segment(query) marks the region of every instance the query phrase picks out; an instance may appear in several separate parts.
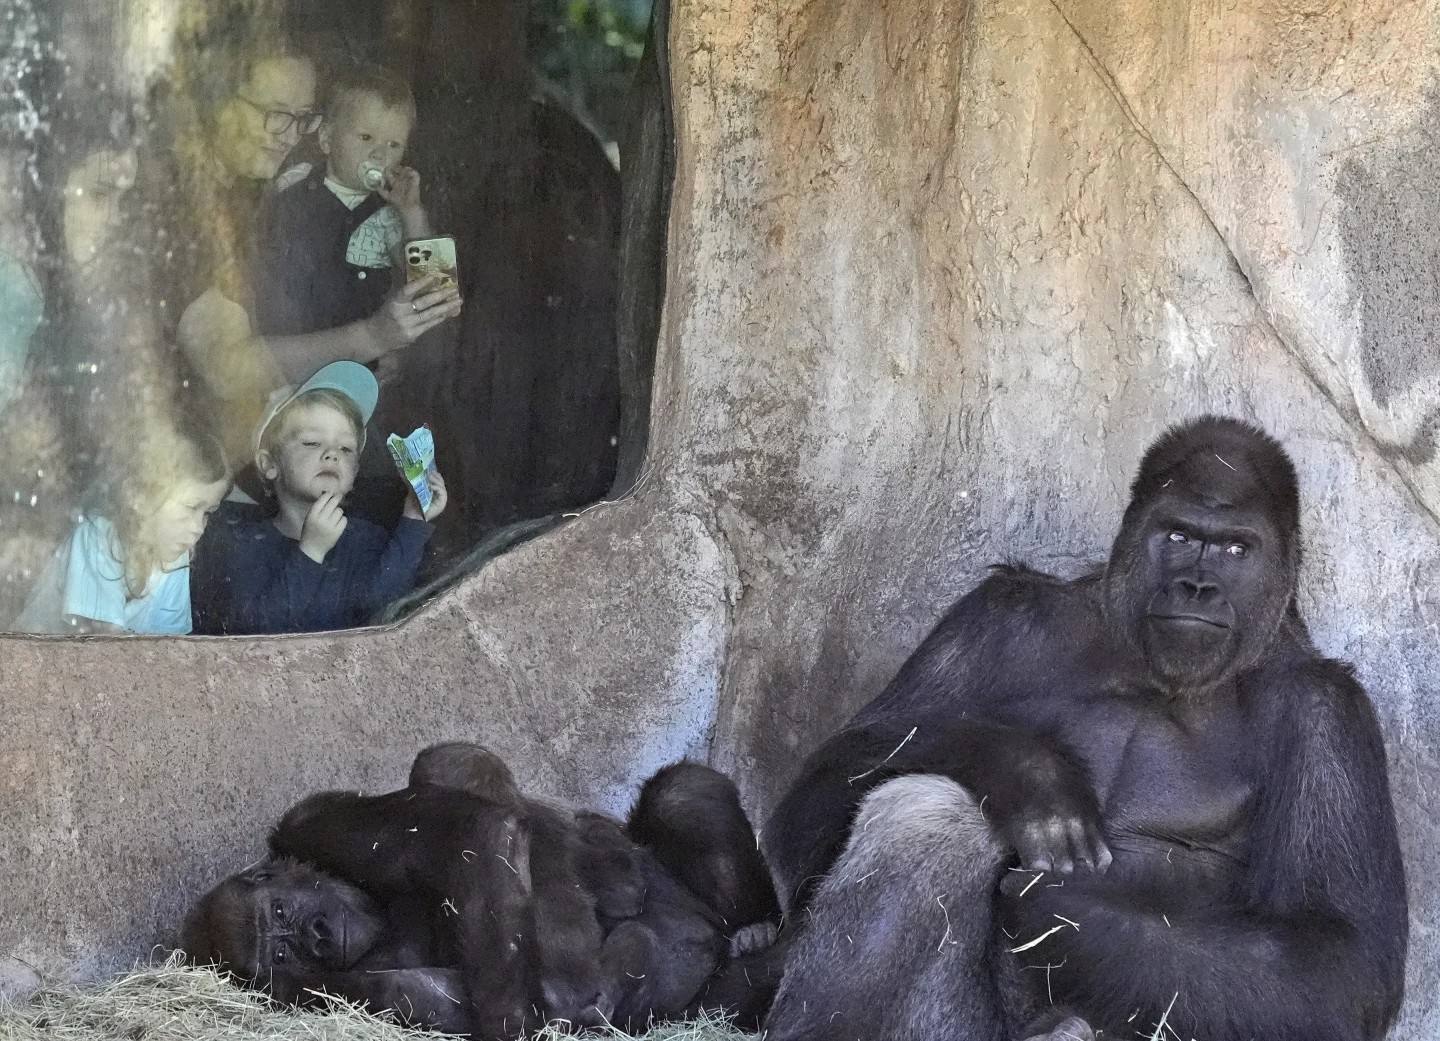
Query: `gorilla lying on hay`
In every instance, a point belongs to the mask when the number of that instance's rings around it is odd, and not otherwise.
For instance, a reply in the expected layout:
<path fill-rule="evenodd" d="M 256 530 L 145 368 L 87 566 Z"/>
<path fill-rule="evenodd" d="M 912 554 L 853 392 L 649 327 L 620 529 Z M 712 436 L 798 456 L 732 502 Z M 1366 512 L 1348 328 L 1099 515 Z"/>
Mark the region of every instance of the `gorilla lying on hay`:
<path fill-rule="evenodd" d="M 1223 1041 L 1373 1041 L 1384 1036 L 1401 1003 L 1407 935 L 1405 887 L 1378 720 L 1349 667 L 1318 654 L 1297 611 L 1294 582 L 1300 553 L 1298 487 L 1291 461 L 1276 442 L 1249 424 L 1211 416 L 1167 431 L 1145 454 L 1106 569 L 1070 582 L 1016 566 L 1002 567 L 954 606 L 881 694 L 811 756 L 764 830 L 766 849 L 798 929 L 766 1028 L 767 1041 L 996 1041 L 1033 1034 L 1056 1038 L 1165 1036 Z"/>
<path fill-rule="evenodd" d="M 321 990 L 395 1014 L 411 1025 L 487 1038 L 511 1037 L 553 1020 L 628 1028 L 704 1010 L 761 1014 L 750 991 L 765 980 L 763 965 L 746 975 L 774 934 L 779 902 L 732 782 L 712 769 L 688 762 L 665 768 L 647 782 L 628 823 L 521 796 L 505 763 L 479 746 L 456 743 L 427 748 L 415 760 L 407 789 L 376 797 L 334 792 L 309 797 L 286 813 L 270 837 L 272 859 L 222 882 L 201 899 L 187 921 L 182 946 L 196 961 L 213 961 L 282 1001 L 302 1003 Z"/>

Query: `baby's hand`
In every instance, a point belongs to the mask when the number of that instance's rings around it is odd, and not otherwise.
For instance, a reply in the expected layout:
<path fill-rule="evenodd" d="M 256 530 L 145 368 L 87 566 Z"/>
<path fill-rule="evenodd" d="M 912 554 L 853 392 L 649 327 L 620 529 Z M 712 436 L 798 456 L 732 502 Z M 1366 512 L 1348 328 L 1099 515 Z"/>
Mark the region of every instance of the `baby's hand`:
<path fill-rule="evenodd" d="M 348 521 L 340 506 L 341 497 L 327 491 L 321 494 L 309 511 L 304 522 L 300 543 L 300 550 L 317 563 L 322 563 L 328 553 L 336 544 L 346 528 Z"/>
<path fill-rule="evenodd" d="M 403 214 L 407 212 L 419 212 L 423 210 L 420 187 L 421 179 L 419 172 L 413 168 L 401 165 L 397 165 L 389 170 L 386 184 L 377 190 L 379 195 Z"/>
<path fill-rule="evenodd" d="M 443 476 L 436 470 L 430 470 L 426 481 L 432 493 L 432 501 L 430 507 L 422 516 L 417 497 L 412 489 L 406 500 L 403 515 L 412 519 L 435 520 L 444 510 L 448 502 L 448 496 Z"/>

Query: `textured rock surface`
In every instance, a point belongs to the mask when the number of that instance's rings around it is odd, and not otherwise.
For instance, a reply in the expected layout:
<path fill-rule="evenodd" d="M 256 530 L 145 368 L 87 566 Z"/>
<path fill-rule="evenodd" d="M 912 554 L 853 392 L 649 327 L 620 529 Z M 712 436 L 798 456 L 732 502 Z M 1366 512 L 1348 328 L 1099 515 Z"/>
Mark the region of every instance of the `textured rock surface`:
<path fill-rule="evenodd" d="M 1048 0 L 686 0 L 675 4 L 670 38 L 679 135 L 666 316 L 658 362 L 650 470 L 638 494 L 505 557 L 397 631 L 255 642 L 4 642 L 0 788 L 0 949 L 46 971 L 96 972 L 144 954 L 198 886 L 259 850 L 261 825 L 300 792 L 325 785 L 383 786 L 400 780 L 408 754 L 428 740 L 476 734 L 507 754 L 525 785 L 618 808 L 647 769 L 685 750 L 739 774 L 753 809 L 766 810 L 806 750 L 882 685 L 950 600 L 1005 556 L 1073 575 L 1105 551 L 1141 448 L 1169 421 L 1210 409 L 1256 418 L 1284 439 L 1301 467 L 1308 541 L 1303 603 L 1322 649 L 1355 660 L 1386 725 L 1414 904 L 1410 996 L 1397 1038 L 1440 1037 L 1440 899 L 1427 883 L 1439 872 L 1440 476 L 1430 433 L 1438 409 L 1436 94 L 1432 71 L 1440 3 Z"/>

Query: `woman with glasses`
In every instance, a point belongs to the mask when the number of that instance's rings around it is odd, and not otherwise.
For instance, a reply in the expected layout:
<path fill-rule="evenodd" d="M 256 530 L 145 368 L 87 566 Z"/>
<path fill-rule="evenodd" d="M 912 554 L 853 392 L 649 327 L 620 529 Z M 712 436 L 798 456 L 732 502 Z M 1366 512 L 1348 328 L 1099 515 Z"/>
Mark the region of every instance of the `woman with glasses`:
<path fill-rule="evenodd" d="M 159 274 L 154 286 L 158 314 L 181 353 L 186 374 L 208 400 L 222 439 L 237 460 L 249 459 L 251 435 L 269 394 L 281 385 L 298 383 L 330 361 L 346 359 L 369 363 L 410 344 L 427 330 L 460 312 L 457 290 L 426 292 L 424 283 L 400 287 L 370 319 L 307 335 L 262 338 L 255 333 L 250 272 L 261 203 L 267 188 L 301 138 L 319 128 L 314 62 L 257 18 L 229 17 L 180 32 L 171 83 L 159 107 L 164 115 L 164 134 L 141 181 L 150 204 L 143 216 L 155 233 L 147 251 Z"/>

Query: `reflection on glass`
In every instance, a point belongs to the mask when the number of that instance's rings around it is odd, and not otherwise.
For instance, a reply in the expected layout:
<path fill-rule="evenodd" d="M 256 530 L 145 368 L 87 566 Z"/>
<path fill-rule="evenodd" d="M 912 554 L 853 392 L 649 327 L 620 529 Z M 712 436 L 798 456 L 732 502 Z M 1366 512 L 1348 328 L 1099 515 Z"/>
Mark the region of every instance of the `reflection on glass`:
<path fill-rule="evenodd" d="M 619 406 L 616 336 L 620 188 L 616 142 L 649 11 L 645 0 L 133 0 L 108 4 L 13 0 L 8 48 L 0 62 L 0 430 L 0 626 L 30 632 L 263 633 L 359 625 L 416 583 L 446 572 L 469 548 L 507 524 L 582 506 L 603 496 L 614 479 Z M 384 443 L 424 424 L 435 438 L 437 467 L 425 478 L 437 501 L 424 515 Z M 332 386 L 295 389 L 341 361 L 378 389 L 378 401 Z M 269 577 L 236 594 L 236 575 Z"/>

